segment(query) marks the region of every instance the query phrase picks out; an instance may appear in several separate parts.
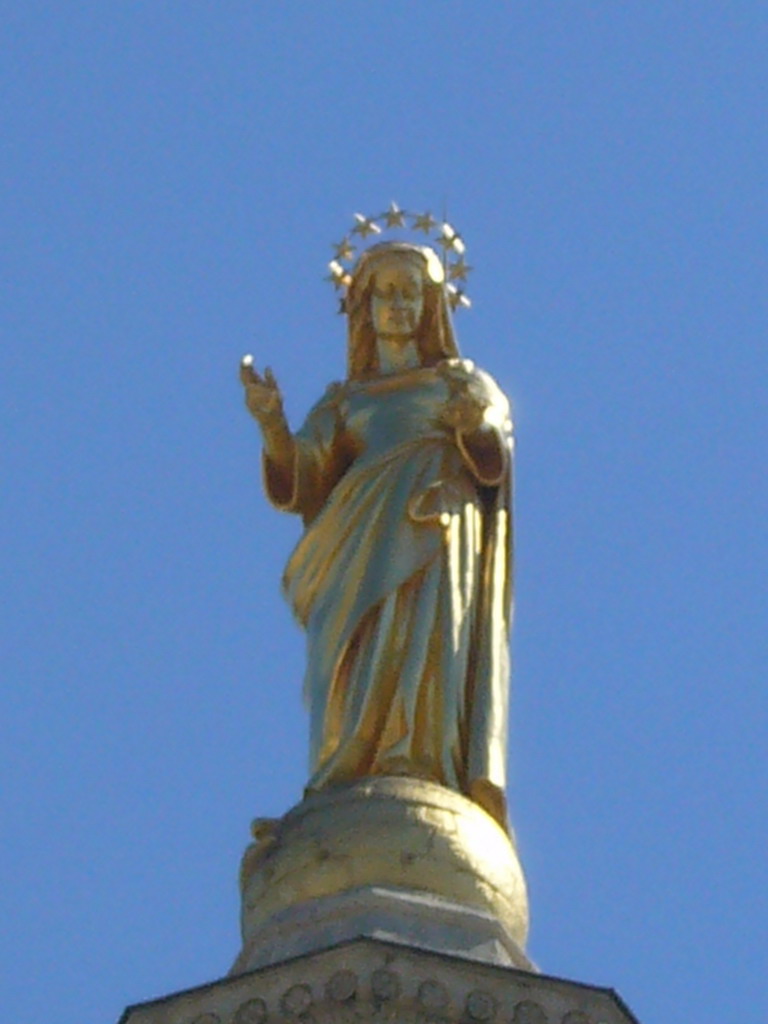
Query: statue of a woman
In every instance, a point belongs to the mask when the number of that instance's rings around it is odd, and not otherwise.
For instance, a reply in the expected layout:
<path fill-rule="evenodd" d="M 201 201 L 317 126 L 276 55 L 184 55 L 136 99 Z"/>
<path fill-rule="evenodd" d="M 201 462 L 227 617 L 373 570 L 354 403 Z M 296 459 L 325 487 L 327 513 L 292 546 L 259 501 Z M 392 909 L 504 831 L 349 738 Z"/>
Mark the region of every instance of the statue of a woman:
<path fill-rule="evenodd" d="M 404 243 L 383 243 L 365 251 L 352 272 L 345 304 L 349 324 L 348 379 L 330 386 L 295 435 L 288 429 L 277 384 L 269 371 L 260 377 L 247 356 L 241 372 L 248 407 L 263 431 L 265 492 L 278 508 L 302 515 L 305 530 L 285 570 L 284 589 L 309 642 L 305 692 L 311 715 L 311 791 L 373 775 L 406 775 L 430 780 L 468 795 L 506 828 L 504 793 L 508 704 L 508 634 L 511 600 L 511 428 L 508 403 L 493 379 L 458 357 L 440 262 L 432 249 Z"/>

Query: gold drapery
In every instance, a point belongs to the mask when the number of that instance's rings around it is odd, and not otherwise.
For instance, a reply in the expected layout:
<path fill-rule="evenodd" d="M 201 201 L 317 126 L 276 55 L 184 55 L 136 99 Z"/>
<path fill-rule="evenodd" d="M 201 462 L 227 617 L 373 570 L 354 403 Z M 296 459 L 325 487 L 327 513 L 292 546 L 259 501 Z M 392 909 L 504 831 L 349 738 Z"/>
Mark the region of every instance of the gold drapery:
<path fill-rule="evenodd" d="M 509 675 L 508 638 L 511 610 L 511 433 L 506 399 L 489 376 L 458 359 L 431 366 L 334 385 L 311 411 L 298 435 L 294 477 L 290 484 L 265 460 L 265 483 L 270 498 L 278 507 L 303 514 L 306 529 L 285 570 L 284 589 L 309 642 L 304 694 L 310 709 L 311 790 L 369 775 L 403 774 L 430 779 L 471 796 L 506 827 L 505 788 Z M 481 436 L 463 434 L 445 426 L 440 415 L 450 401 L 456 375 L 469 382 L 490 414 Z"/>

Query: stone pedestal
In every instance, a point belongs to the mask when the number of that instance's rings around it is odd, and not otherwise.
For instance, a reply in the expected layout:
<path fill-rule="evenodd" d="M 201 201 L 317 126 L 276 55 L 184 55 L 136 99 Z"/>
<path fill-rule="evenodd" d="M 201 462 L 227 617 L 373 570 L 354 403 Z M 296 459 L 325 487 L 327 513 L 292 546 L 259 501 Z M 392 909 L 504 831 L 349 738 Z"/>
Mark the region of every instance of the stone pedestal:
<path fill-rule="evenodd" d="M 310 796 L 280 820 L 255 822 L 256 842 L 245 852 L 241 872 L 243 950 L 233 968 L 235 973 L 365 935 L 533 970 L 523 951 L 529 922 L 525 882 L 513 840 L 483 809 L 460 794 L 430 782 L 402 777 L 377 777 Z"/>
<path fill-rule="evenodd" d="M 254 822 L 254 843 L 246 850 L 241 871 L 243 948 L 228 978 L 126 1009 L 120 1024 L 511 1024 L 638 1024 L 613 991 L 539 975 L 524 953 L 528 921 L 526 888 L 513 840 L 485 811 L 459 794 L 420 780 L 393 777 L 370 779 L 308 797 L 282 819 Z"/>

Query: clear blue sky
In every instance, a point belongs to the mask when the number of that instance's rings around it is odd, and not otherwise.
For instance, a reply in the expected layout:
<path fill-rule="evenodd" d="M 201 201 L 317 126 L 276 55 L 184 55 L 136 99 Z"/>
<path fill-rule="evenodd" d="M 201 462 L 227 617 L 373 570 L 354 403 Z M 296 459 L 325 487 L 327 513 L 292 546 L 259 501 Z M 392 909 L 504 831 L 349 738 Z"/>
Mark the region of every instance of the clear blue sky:
<path fill-rule="evenodd" d="M 496 376 L 517 407 L 517 605 L 510 797 L 532 897 L 531 955 L 548 973 L 616 987 L 644 1023 L 757 1021 L 765 1013 L 768 916 L 766 794 L 766 407 L 768 314 L 768 11 L 759 2 L 341 2 L 18 2 L 4 5 L 0 75 L 2 494 L 3 549 L 0 952 L 4 1015 L 10 1020 L 110 1024 L 126 1005 L 223 975 L 238 951 L 236 871 L 252 817 L 281 814 L 299 799 L 306 769 L 306 721 L 301 705 L 302 639 L 279 595 L 278 580 L 299 525 L 268 507 L 260 491 L 257 431 L 243 409 L 235 369 L 244 351 L 275 368 L 294 425 L 344 365 L 344 333 L 323 269 L 354 211 L 375 212 L 390 203 L 448 211 L 467 239 L 474 307 L 457 323 L 463 352 Z"/>

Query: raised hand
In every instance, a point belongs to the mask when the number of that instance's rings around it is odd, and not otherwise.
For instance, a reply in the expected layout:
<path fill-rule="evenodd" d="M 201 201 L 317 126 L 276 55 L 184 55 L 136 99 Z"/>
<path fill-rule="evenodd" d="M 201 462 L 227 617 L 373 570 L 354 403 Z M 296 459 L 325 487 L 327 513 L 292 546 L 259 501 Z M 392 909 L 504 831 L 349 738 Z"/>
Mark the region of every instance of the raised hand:
<path fill-rule="evenodd" d="M 240 362 L 240 378 L 245 390 L 245 401 L 248 409 L 260 425 L 264 441 L 265 451 L 272 460 L 286 471 L 292 466 L 295 452 L 294 441 L 289 429 L 283 409 L 282 397 L 277 383 L 270 369 L 266 367 L 263 377 L 254 368 L 252 355 L 246 355 Z"/>
<path fill-rule="evenodd" d="M 279 419 L 284 419 L 282 397 L 277 383 L 270 369 L 266 367 L 263 377 L 259 375 L 253 364 L 253 359 L 252 355 L 245 355 L 241 361 L 240 368 L 240 379 L 244 386 L 246 406 L 264 429 L 268 427 Z"/>

